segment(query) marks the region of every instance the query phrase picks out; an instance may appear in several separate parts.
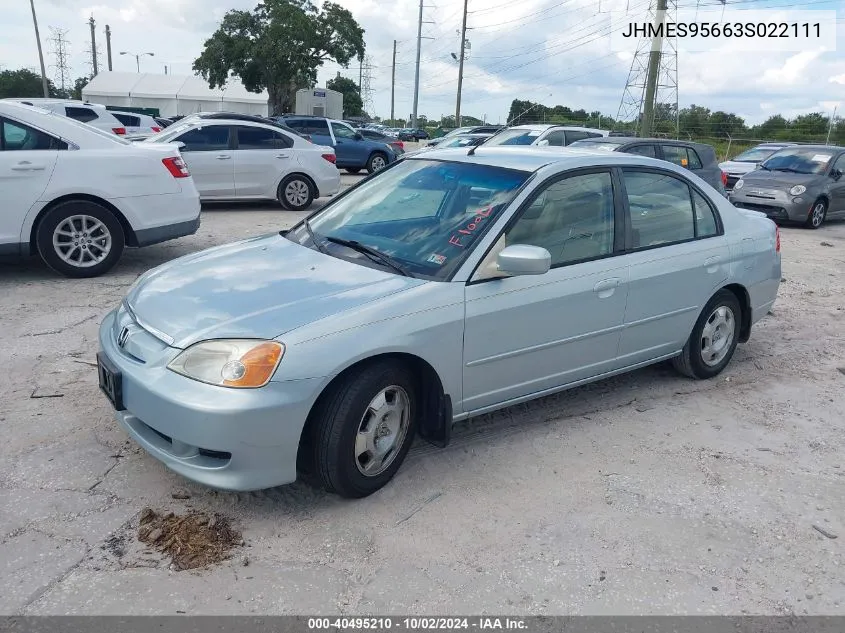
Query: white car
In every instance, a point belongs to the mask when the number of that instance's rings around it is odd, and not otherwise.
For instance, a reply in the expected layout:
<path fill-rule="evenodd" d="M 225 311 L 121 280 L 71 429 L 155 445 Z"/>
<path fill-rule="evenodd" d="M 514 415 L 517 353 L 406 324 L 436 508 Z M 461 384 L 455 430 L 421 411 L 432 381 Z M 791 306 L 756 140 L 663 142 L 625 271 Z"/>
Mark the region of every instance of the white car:
<path fill-rule="evenodd" d="M 608 131 L 599 129 L 582 127 L 550 124 L 515 125 L 499 132 L 484 143 L 484 147 L 495 146 L 509 146 L 513 145 L 530 146 L 567 146 L 576 141 L 590 138 L 605 137 L 609 135 Z"/>
<path fill-rule="evenodd" d="M 150 135 L 158 133 L 164 129 L 152 116 L 138 113 L 112 110 L 107 111 L 122 123 L 125 128 L 125 134 L 132 135 L 145 134 Z"/>
<path fill-rule="evenodd" d="M 76 120 L 107 132 L 122 136 L 127 134 L 126 126 L 106 109 L 104 105 L 72 100 L 40 98 L 32 98 L 28 99 L 5 99 L 11 101 L 41 108 L 62 116 Z"/>
<path fill-rule="evenodd" d="M 119 137 L 40 108 L 0 100 L 0 199 L 3 203 L 0 218 L 0 254 L 21 256 L 36 253 L 54 270 L 69 277 L 94 277 L 107 271 L 117 262 L 125 246 L 144 246 L 195 233 L 200 223 L 199 195 L 179 150 L 172 145 L 132 144 Z"/>
<path fill-rule="evenodd" d="M 307 209 L 316 197 L 335 195 L 340 189 L 340 174 L 335 165 L 336 157 L 333 148 L 314 144 L 275 125 L 235 119 L 206 119 L 191 117 L 177 123 L 138 144 L 178 142 L 182 155 L 191 171 L 202 200 L 242 200 L 277 199 L 284 208 L 297 211 Z"/>

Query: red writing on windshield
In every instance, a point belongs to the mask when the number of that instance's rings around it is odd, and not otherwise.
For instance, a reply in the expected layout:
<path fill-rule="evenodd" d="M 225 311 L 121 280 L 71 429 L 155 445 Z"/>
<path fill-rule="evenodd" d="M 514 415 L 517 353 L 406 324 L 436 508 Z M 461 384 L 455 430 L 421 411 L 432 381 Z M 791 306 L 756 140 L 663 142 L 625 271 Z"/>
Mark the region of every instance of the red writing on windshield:
<path fill-rule="evenodd" d="M 464 244 L 460 240 L 465 236 L 472 236 L 476 230 L 480 227 L 483 222 L 492 212 L 492 207 L 488 207 L 485 209 L 477 211 L 475 216 L 472 221 L 467 224 L 462 228 L 458 229 L 457 234 L 452 234 L 448 240 L 450 244 L 463 248 Z"/>

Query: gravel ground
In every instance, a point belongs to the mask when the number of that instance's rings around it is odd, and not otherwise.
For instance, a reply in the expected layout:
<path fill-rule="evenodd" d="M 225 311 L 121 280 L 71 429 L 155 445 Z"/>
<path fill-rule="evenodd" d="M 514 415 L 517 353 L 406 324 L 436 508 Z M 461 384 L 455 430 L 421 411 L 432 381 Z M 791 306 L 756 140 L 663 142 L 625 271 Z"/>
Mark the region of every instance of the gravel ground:
<path fill-rule="evenodd" d="M 0 417 L 6 437 L 0 448 L 0 614 L 478 613 L 549 614 L 845 614 L 845 394 L 845 224 L 832 224 L 818 231 L 783 229 L 784 281 L 773 314 L 760 323 L 722 377 L 692 383 L 662 364 L 458 425 L 447 450 L 418 443 L 392 484 L 368 499 L 349 502 L 299 483 L 259 493 L 222 493 L 188 483 L 139 450 L 113 420 L 109 405 L 98 391 L 94 359 L 99 322 L 138 274 L 157 264 L 200 249 L 288 226 L 299 217 L 271 206 L 207 207 L 198 235 L 128 253 L 112 273 L 101 279 L 73 281 L 58 278 L 35 261 L 0 266 L 0 356 L 6 377 L 0 390 Z M 138 518 L 145 506 L 161 511 L 218 513 L 230 518 L 246 542 L 230 559 L 208 569 L 177 572 L 164 557 L 137 541 Z"/>

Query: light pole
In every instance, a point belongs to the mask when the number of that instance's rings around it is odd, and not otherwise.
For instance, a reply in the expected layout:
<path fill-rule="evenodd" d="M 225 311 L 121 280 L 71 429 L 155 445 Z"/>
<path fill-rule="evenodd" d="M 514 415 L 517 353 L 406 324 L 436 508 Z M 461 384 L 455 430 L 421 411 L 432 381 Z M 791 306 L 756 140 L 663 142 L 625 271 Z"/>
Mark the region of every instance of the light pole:
<path fill-rule="evenodd" d="M 46 75 L 44 59 L 42 49 L 38 27 L 34 3 L 34 0 L 30 0 L 32 14 L 35 33 L 37 43 L 37 47 L 40 64 L 41 75 L 43 94 L 45 98 L 49 97 L 48 81 Z"/>
<path fill-rule="evenodd" d="M 122 51 L 119 55 L 128 55 L 136 57 L 136 68 L 138 73 L 140 73 L 140 57 L 147 55 L 152 57 L 155 54 L 151 52 L 146 52 L 138 54 L 133 53 L 126 51 Z"/>

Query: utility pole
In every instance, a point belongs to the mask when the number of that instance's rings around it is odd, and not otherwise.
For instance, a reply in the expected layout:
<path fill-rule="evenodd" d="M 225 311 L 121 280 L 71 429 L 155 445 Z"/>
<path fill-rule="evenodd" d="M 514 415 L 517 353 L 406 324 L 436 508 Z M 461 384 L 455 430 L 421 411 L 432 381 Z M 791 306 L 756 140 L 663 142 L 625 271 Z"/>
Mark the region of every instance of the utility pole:
<path fill-rule="evenodd" d="M 392 77 L 391 75 L 391 103 L 390 114 L 391 126 L 393 123 L 395 112 L 394 108 L 395 100 L 395 80 L 396 60 L 397 42 L 395 39 L 393 42 Z"/>
<path fill-rule="evenodd" d="M 164 74 L 167 75 L 168 73 L 168 66 L 166 65 L 164 65 Z"/>
<path fill-rule="evenodd" d="M 107 54 L 107 60 L 108 70 L 113 71 L 112 62 L 111 36 L 110 26 L 106 24 L 105 29 L 106 42 Z"/>
<path fill-rule="evenodd" d="M 466 34 L 467 11 L 468 7 L 468 0 L 464 0 L 463 15 L 461 33 L 461 44 L 459 64 L 458 83 L 457 91 L 455 123 L 457 128 L 461 126 L 461 100 L 464 60 L 465 56 Z"/>
<path fill-rule="evenodd" d="M 828 145 L 836 114 L 837 107 L 835 106 L 832 114 L 830 118 L 828 130 L 826 139 L 825 144 Z"/>
<path fill-rule="evenodd" d="M 45 98 L 49 97 L 49 90 L 43 54 L 34 4 L 34 0 L 30 0 L 32 14 L 34 27 L 37 43 L 37 47 L 40 64 L 42 83 L 43 95 Z"/>
<path fill-rule="evenodd" d="M 92 14 L 89 20 L 91 38 L 92 60 L 93 76 L 96 76 L 98 73 L 98 66 L 96 42 L 95 28 L 96 24 Z"/>
<path fill-rule="evenodd" d="M 419 89 L 420 65 L 422 33 L 423 15 L 423 0 L 420 0 L 419 5 L 418 31 L 417 38 L 415 80 L 413 106 L 411 127 L 416 128 L 417 124 Z"/>
<path fill-rule="evenodd" d="M 67 30 L 54 27 L 49 27 L 52 35 L 51 39 L 53 46 L 52 52 L 55 60 L 53 67 L 56 73 L 54 78 L 62 94 L 66 95 L 66 89 L 70 84 L 69 71 L 67 62 L 68 56 L 68 42 L 66 38 Z"/>
<path fill-rule="evenodd" d="M 650 137 L 652 133 L 657 82 L 660 68 L 663 40 L 663 32 L 662 27 L 665 19 L 667 7 L 667 0 L 657 0 L 654 23 L 655 27 L 655 34 L 653 38 L 650 52 L 642 115 L 641 132 L 641 137 Z"/>

